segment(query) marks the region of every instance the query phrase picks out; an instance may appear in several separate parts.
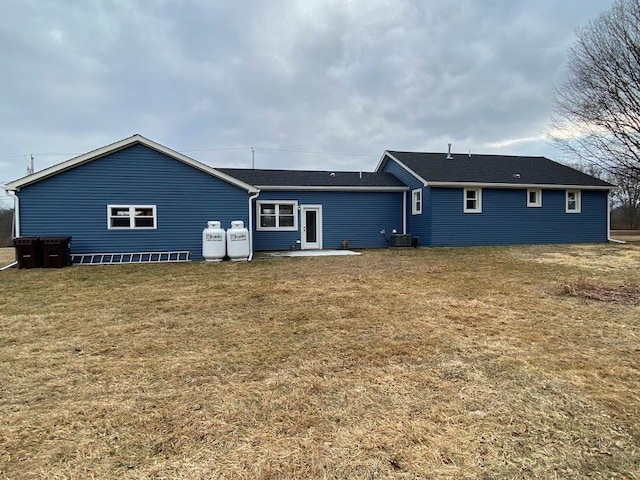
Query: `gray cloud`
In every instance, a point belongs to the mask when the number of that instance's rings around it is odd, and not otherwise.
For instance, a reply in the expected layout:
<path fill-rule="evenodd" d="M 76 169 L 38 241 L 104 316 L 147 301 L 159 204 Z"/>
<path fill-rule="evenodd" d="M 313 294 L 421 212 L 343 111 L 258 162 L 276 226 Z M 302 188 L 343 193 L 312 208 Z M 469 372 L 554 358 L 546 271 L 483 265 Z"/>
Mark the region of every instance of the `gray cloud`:
<path fill-rule="evenodd" d="M 458 151 L 559 155 L 540 139 L 549 119 L 551 84 L 561 79 L 566 53 L 574 38 L 574 30 L 611 5 L 612 1 L 581 0 L 529 2 L 522 0 L 488 2 L 471 0 L 417 2 L 374 0 L 325 0 L 221 2 L 204 1 L 174 2 L 93 1 L 79 2 L 26 0 L 5 4 L 0 19 L 0 51 L 3 68 L 0 77 L 0 157 L 37 153 L 82 153 L 137 132 L 180 151 L 221 147 L 258 147 L 258 166 L 277 168 L 372 169 L 384 148 L 442 151 L 450 141 Z M 186 152 L 195 158 L 217 166 L 249 166 L 250 153 L 247 149 Z M 8 181 L 23 175 L 26 165 L 25 157 L 0 158 L 0 181 Z M 259 147 L 309 151 L 365 153 L 373 156 L 311 155 L 263 150 Z M 37 155 L 37 166 L 43 168 L 69 156 Z"/>

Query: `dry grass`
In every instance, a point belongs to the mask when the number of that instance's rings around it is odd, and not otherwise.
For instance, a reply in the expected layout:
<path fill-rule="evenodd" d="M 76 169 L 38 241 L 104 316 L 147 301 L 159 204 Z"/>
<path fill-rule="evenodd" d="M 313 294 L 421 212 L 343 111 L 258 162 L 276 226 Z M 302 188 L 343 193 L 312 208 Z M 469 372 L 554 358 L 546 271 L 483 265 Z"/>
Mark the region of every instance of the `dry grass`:
<path fill-rule="evenodd" d="M 511 257 L 528 262 L 537 262 L 557 267 L 569 267 L 589 275 L 606 275 L 622 276 L 626 278 L 633 277 L 637 278 L 637 271 L 640 264 L 640 247 L 636 244 L 611 244 L 601 244 L 596 250 L 592 245 L 583 244 L 579 245 L 545 246 L 533 246 L 525 248 L 513 247 L 506 250 Z"/>
<path fill-rule="evenodd" d="M 640 478 L 640 375 L 640 306 L 557 295 L 560 287 L 588 274 L 588 280 L 602 285 L 638 284 L 637 250 L 630 246 L 532 247 L 368 251 L 359 257 L 288 258 L 214 265 L 196 264 L 84 267 L 55 270 L 12 270 L 0 274 L 0 471 L 7 478 L 521 478 Z M 595 257 L 627 257 L 628 268 L 609 269 Z M 572 261 L 548 262 L 568 255 Z"/>
<path fill-rule="evenodd" d="M 7 265 L 15 261 L 15 249 L 12 247 L 6 247 L 4 248 L 0 248 L 0 267 Z"/>
<path fill-rule="evenodd" d="M 615 230 L 611 232 L 611 237 L 615 239 L 631 243 L 640 243 L 640 230 Z"/>

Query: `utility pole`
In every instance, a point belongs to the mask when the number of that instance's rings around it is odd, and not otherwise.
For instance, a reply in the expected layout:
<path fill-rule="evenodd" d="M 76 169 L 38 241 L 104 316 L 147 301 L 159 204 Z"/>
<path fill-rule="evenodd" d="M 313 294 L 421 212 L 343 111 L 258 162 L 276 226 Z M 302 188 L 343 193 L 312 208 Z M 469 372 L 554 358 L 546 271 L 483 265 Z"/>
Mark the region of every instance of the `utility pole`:
<path fill-rule="evenodd" d="M 27 174 L 29 175 L 33 174 L 35 170 L 34 165 L 34 159 L 33 155 L 30 155 L 30 166 L 27 167 Z"/>
<path fill-rule="evenodd" d="M 255 151 L 254 147 L 251 147 L 252 161 L 252 169 L 255 169 Z"/>

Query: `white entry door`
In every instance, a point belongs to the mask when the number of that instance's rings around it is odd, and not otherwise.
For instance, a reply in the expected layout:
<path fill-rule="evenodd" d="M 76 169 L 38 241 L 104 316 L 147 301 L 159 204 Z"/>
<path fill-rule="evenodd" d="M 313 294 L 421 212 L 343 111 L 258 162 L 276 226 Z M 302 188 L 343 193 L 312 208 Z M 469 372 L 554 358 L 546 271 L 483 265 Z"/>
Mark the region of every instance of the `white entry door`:
<path fill-rule="evenodd" d="M 300 209 L 301 215 L 301 249 L 322 249 L 322 205 L 301 205 Z"/>

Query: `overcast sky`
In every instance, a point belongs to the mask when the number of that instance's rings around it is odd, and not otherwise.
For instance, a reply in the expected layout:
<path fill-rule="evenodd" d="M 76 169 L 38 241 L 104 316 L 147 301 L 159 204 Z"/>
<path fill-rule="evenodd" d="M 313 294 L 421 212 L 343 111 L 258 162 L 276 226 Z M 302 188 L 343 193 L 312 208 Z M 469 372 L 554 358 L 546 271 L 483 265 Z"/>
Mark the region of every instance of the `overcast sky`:
<path fill-rule="evenodd" d="M 256 147 L 256 167 L 372 171 L 384 150 L 445 151 L 450 141 L 455 152 L 541 155 L 567 160 L 543 138 L 551 115 L 551 88 L 563 80 L 567 50 L 575 41 L 575 30 L 612 6 L 614 0 L 328 0 L 185 1 L 3 0 L 0 17 L 0 185 L 25 175 L 29 153 L 34 155 L 37 170 L 137 133 L 213 166 L 250 167 L 252 146 Z"/>

